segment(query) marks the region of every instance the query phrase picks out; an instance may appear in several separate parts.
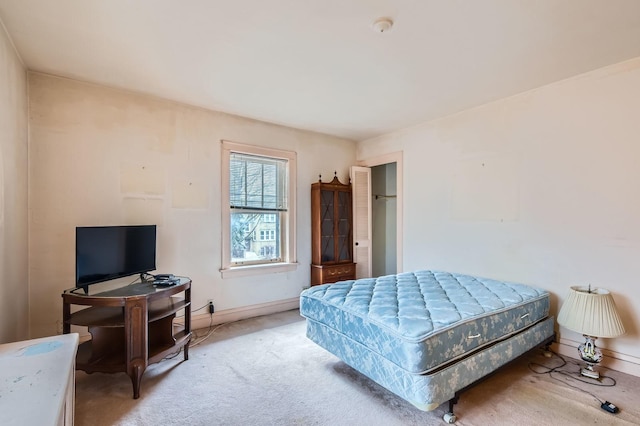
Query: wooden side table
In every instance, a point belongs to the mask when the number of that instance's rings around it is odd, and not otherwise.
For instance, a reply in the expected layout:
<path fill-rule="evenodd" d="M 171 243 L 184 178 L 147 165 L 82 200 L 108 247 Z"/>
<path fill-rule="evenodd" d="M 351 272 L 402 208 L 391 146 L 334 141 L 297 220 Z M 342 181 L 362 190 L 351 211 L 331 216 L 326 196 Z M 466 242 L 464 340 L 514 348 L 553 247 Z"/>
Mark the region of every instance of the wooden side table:
<path fill-rule="evenodd" d="M 69 333 L 72 325 L 87 326 L 92 339 L 79 345 L 76 361 L 76 368 L 88 373 L 99 372 L 111 373 L 124 372 L 131 378 L 133 389 L 133 399 L 139 398 L 141 378 L 147 366 L 160 361 L 169 354 L 184 350 L 184 359 L 188 361 L 188 350 L 191 337 L 191 280 L 183 277 L 178 284 L 168 287 L 156 287 L 150 282 L 143 282 L 92 295 L 88 295 L 70 290 L 63 292 L 63 333 Z M 184 309 L 184 326 L 175 330 L 173 322 L 177 312 Z M 71 305 L 82 305 L 90 307 L 71 313 Z M 175 296 L 182 293 L 183 297 Z"/>

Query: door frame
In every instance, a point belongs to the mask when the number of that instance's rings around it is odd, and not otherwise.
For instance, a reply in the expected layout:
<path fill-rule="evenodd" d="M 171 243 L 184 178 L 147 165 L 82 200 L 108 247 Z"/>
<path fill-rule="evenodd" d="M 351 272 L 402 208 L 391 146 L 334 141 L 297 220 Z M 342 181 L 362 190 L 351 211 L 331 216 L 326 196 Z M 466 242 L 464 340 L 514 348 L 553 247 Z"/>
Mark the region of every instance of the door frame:
<path fill-rule="evenodd" d="M 403 186 L 403 151 L 399 151 L 357 161 L 355 165 L 365 167 L 371 167 L 383 165 L 391 163 L 396 163 L 396 183 L 397 187 L 396 218 L 396 269 L 397 273 L 403 272 Z"/>

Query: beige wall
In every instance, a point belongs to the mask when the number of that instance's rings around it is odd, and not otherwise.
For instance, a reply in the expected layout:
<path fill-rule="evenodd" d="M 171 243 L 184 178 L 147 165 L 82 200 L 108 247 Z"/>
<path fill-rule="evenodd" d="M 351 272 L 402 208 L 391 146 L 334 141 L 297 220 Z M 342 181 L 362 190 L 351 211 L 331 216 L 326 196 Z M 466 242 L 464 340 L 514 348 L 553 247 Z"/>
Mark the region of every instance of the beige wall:
<path fill-rule="evenodd" d="M 613 339 L 599 339 L 598 344 L 613 351 L 615 356 L 634 365 L 640 375 L 640 303 L 638 264 L 640 256 L 640 57 L 451 116 L 358 144 L 358 159 L 362 160 L 401 150 L 404 154 L 404 271 L 432 268 L 523 282 L 543 287 L 552 292 L 554 312 L 567 295 L 570 285 L 588 285 L 604 287 L 613 292 L 627 331 L 625 336 Z M 560 336 L 568 346 L 582 337 L 562 328 Z"/>
<path fill-rule="evenodd" d="M 0 343 L 28 339 L 29 319 L 27 260 L 28 256 L 27 231 L 27 88 L 26 71 L 15 51 L 0 21 Z"/>
<path fill-rule="evenodd" d="M 193 281 L 193 307 L 200 307 L 212 298 L 218 312 L 297 298 L 302 288 L 309 285 L 310 260 L 310 186 L 320 173 L 330 178 L 335 170 L 344 182 L 348 176 L 348 167 L 355 162 L 355 142 L 210 111 L 141 95 L 36 73 L 29 73 L 30 124 L 30 264 L 32 331 L 33 336 L 56 334 L 61 316 L 61 292 L 75 284 L 75 226 L 153 223 L 158 224 L 158 271 L 190 276 Z M 220 278 L 221 254 L 220 143 L 221 139 L 297 152 L 298 166 L 297 210 L 299 267 L 293 272 L 238 278 Z"/>

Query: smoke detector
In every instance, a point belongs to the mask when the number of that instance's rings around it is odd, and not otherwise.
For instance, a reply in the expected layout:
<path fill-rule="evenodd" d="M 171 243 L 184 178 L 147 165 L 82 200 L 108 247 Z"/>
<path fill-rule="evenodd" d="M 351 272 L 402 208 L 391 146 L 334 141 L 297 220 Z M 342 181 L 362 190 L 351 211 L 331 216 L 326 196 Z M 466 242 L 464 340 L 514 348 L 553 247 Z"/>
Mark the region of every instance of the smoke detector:
<path fill-rule="evenodd" d="M 377 32 L 382 33 L 390 31 L 393 25 L 393 21 L 391 19 L 387 18 L 381 18 L 377 20 L 372 24 L 373 31 Z"/>

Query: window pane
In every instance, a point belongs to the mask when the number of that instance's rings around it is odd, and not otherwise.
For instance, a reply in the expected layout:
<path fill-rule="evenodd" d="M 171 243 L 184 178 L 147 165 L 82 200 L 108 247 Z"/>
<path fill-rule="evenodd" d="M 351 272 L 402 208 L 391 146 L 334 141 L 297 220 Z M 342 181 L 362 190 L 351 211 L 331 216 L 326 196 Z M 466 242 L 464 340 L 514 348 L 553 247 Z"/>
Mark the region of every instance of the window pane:
<path fill-rule="evenodd" d="M 230 204 L 232 208 L 284 210 L 288 209 L 287 202 L 287 181 L 286 170 L 287 160 L 278 159 L 235 153 L 230 154 Z"/>
<path fill-rule="evenodd" d="M 232 263 L 238 264 L 255 263 L 261 263 L 281 260 L 280 251 L 281 239 L 279 214 L 256 212 L 249 213 L 245 212 L 240 213 L 233 211 L 231 213 L 231 257 Z M 272 217 L 276 217 L 274 221 L 268 220 Z"/>

